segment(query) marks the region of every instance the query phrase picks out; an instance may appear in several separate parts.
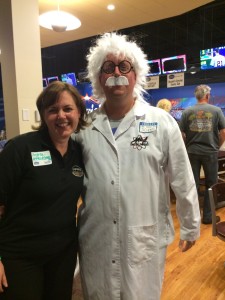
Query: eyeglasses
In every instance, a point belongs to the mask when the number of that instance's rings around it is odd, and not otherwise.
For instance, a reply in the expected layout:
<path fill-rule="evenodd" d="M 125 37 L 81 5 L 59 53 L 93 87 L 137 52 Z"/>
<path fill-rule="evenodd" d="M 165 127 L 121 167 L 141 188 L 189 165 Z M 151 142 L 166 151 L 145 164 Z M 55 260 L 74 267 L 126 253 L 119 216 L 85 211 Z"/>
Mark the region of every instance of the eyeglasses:
<path fill-rule="evenodd" d="M 102 66 L 101 68 L 101 72 L 103 72 L 107 74 L 111 74 L 115 72 L 115 68 L 118 67 L 120 72 L 120 73 L 125 74 L 129 73 L 133 68 L 133 67 L 129 61 L 125 60 L 122 60 L 117 66 L 114 62 L 110 61 L 105 61 Z"/>

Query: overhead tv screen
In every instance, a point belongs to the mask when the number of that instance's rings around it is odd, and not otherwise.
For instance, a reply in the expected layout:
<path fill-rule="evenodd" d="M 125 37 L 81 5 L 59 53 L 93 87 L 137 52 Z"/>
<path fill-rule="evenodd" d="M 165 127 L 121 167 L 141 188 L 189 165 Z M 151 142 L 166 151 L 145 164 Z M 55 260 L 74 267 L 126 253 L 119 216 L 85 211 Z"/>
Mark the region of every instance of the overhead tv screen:
<path fill-rule="evenodd" d="M 64 82 L 66 82 L 73 85 L 74 86 L 78 85 L 77 84 L 77 82 L 76 78 L 75 73 L 66 73 L 61 75 L 61 80 Z"/>
<path fill-rule="evenodd" d="M 182 72 L 186 71 L 186 55 L 177 55 L 179 56 L 175 56 L 164 58 L 161 59 L 162 67 L 162 74 L 168 74 Z"/>
<path fill-rule="evenodd" d="M 51 82 L 58 81 L 59 80 L 58 76 L 51 76 L 53 77 L 48 77 L 47 79 L 49 85 Z"/>
<path fill-rule="evenodd" d="M 148 63 L 150 67 L 150 72 L 146 75 L 149 76 L 160 75 L 161 73 L 160 59 L 157 59 L 153 60 L 149 60 Z"/>
<path fill-rule="evenodd" d="M 200 60 L 201 68 L 202 70 L 213 69 L 221 68 L 225 67 L 225 46 L 221 46 L 221 47 L 210 48 L 208 49 L 200 50 Z"/>
<path fill-rule="evenodd" d="M 47 79 L 46 78 L 42 78 L 42 82 L 43 88 L 46 88 L 48 84 L 47 81 Z"/>

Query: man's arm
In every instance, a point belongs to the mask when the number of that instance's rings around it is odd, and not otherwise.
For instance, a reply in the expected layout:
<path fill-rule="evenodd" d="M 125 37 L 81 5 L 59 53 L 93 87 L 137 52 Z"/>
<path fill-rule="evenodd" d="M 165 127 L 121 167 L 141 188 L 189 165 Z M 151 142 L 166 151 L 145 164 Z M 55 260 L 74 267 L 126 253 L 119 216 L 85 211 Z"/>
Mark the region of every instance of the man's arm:
<path fill-rule="evenodd" d="M 225 129 L 221 129 L 220 132 L 220 147 L 225 141 Z"/>
<path fill-rule="evenodd" d="M 169 133 L 169 150 L 168 171 L 170 182 L 171 187 L 175 194 L 176 198 L 176 210 L 177 214 L 180 224 L 180 238 L 179 247 L 183 252 L 188 250 L 193 246 L 200 235 L 200 230 L 201 218 L 197 191 L 192 169 L 190 163 L 185 146 L 181 137 L 181 133 L 175 128 Z"/>

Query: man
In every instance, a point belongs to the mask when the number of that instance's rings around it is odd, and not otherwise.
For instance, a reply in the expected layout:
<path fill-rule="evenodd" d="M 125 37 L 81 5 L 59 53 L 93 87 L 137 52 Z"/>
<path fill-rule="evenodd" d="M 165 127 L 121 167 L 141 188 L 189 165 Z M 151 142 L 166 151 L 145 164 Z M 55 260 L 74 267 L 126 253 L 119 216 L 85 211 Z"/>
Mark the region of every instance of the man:
<path fill-rule="evenodd" d="M 208 224 L 212 223 L 212 220 L 210 204 L 208 192 L 208 188 L 217 182 L 218 172 L 218 155 L 219 145 L 222 144 L 225 139 L 225 119 L 221 109 L 208 103 L 210 98 L 210 94 L 211 88 L 206 85 L 198 85 L 195 90 L 195 96 L 197 100 L 197 104 L 192 107 L 188 108 L 183 112 L 180 124 L 180 128 L 183 134 L 186 144 L 186 146 L 190 161 L 193 171 L 197 189 L 199 189 L 200 171 L 201 167 L 203 168 L 205 177 L 205 190 L 203 206 L 203 215 L 202 224 Z M 217 216 L 217 223 L 220 219 Z"/>
<path fill-rule="evenodd" d="M 181 224 L 180 239 L 180 249 L 185 251 L 192 247 L 199 236 L 200 215 L 196 188 L 191 168 L 179 128 L 175 120 L 166 112 L 158 108 L 149 106 L 143 99 L 142 95 L 145 76 L 148 72 L 148 64 L 146 56 L 135 42 L 128 41 L 127 37 L 112 33 L 106 33 L 98 39 L 88 54 L 88 72 L 96 98 L 105 100 L 101 107 L 90 114 L 91 125 L 75 138 L 82 144 L 85 167 L 87 172 L 86 189 L 84 197 L 84 202 L 79 215 L 79 226 L 80 258 L 82 285 L 85 299 L 112 300 L 116 299 L 131 300 L 139 299 L 146 300 L 156 300 L 160 299 L 167 245 L 172 242 L 174 234 L 173 221 L 170 213 L 169 180 L 177 199 L 177 213 Z"/>

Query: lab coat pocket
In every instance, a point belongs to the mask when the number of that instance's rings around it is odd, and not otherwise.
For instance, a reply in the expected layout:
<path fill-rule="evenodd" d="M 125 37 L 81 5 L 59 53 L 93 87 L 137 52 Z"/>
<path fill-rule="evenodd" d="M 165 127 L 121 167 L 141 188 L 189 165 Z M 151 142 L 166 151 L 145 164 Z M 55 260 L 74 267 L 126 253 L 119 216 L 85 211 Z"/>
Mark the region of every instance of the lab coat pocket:
<path fill-rule="evenodd" d="M 153 224 L 155 225 L 144 226 L 134 227 L 129 227 L 128 230 L 128 261 L 131 267 L 137 266 L 147 261 L 151 260 L 152 256 L 156 253 L 157 233 L 157 224 Z"/>

